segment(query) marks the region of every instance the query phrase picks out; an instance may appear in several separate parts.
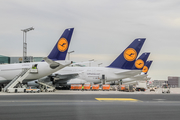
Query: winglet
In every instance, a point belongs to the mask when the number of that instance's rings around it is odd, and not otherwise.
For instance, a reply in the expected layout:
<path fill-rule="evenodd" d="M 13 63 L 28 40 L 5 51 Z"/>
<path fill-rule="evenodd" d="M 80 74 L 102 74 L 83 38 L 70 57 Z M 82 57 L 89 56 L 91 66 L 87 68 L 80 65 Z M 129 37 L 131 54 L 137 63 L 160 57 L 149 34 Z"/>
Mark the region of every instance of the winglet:
<path fill-rule="evenodd" d="M 65 60 L 66 56 L 70 43 L 74 28 L 68 28 L 70 29 L 66 29 L 59 39 L 58 41 L 51 52 L 48 56 L 49 59 L 54 60 Z"/>
<path fill-rule="evenodd" d="M 51 69 L 55 69 L 59 67 L 60 66 L 67 66 L 73 63 L 73 61 L 70 61 L 72 62 L 65 65 L 63 65 L 48 58 L 49 57 L 44 57 L 43 59 L 48 63 Z"/>
<path fill-rule="evenodd" d="M 138 69 L 142 70 L 150 54 L 149 52 L 146 52 L 142 54 L 135 62 L 132 68 L 133 69 Z"/>
<path fill-rule="evenodd" d="M 142 72 L 144 72 L 146 75 L 153 61 L 148 61 L 144 64 L 146 65 L 143 67 Z"/>
<path fill-rule="evenodd" d="M 54 69 L 58 67 L 59 67 L 60 63 L 54 61 L 48 58 L 49 57 L 45 57 L 43 58 L 50 66 L 50 68 Z"/>
<path fill-rule="evenodd" d="M 137 38 L 139 39 L 135 39 L 122 53 L 107 67 L 119 68 L 124 69 L 131 69 L 134 64 L 135 61 L 144 43 L 145 39 L 146 38 Z"/>

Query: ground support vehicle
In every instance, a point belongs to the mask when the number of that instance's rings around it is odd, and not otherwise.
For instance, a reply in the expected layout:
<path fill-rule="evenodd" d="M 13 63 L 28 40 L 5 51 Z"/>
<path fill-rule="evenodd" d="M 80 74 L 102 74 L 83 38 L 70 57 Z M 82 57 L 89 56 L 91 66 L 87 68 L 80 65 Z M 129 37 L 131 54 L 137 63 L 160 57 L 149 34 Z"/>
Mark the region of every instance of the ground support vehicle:
<path fill-rule="evenodd" d="M 55 89 L 53 88 L 47 88 L 46 87 L 45 92 L 55 92 Z"/>
<path fill-rule="evenodd" d="M 162 91 L 162 93 L 170 93 L 170 88 L 163 88 Z"/>
<path fill-rule="evenodd" d="M 125 91 L 125 85 L 120 85 L 120 91 Z"/>
<path fill-rule="evenodd" d="M 82 85 L 80 84 L 72 84 L 71 87 L 70 91 L 71 90 L 82 90 Z"/>
<path fill-rule="evenodd" d="M 15 93 L 26 92 L 26 88 L 10 88 L 6 90 L 8 91 L 6 92 L 11 93 Z"/>
<path fill-rule="evenodd" d="M 112 85 L 111 88 L 112 91 L 117 91 L 119 89 L 119 85 Z"/>
<path fill-rule="evenodd" d="M 146 82 L 138 82 L 138 85 L 136 87 L 136 91 L 145 91 L 147 89 L 147 85 Z"/>
<path fill-rule="evenodd" d="M 120 89 L 118 90 L 122 91 L 129 92 L 134 92 L 135 91 L 133 87 L 133 85 L 120 85 Z"/>
<path fill-rule="evenodd" d="M 46 83 L 37 81 L 35 82 L 39 84 L 40 92 L 44 92 L 42 91 L 49 92 L 55 92 L 56 89 L 52 86 Z"/>
<path fill-rule="evenodd" d="M 91 85 L 90 84 L 84 84 L 84 90 L 88 91 L 89 89 L 90 91 Z"/>
<path fill-rule="evenodd" d="M 165 84 L 161 87 L 164 87 L 162 89 L 162 93 L 170 93 L 170 86 L 167 84 Z"/>
<path fill-rule="evenodd" d="M 40 91 L 41 90 L 37 88 L 32 86 L 33 87 L 28 87 L 24 90 L 27 90 L 24 92 L 30 93 L 28 92 L 32 93 L 36 93 L 35 92 L 39 93 Z"/>
<path fill-rule="evenodd" d="M 125 87 L 125 91 L 128 92 L 134 92 L 134 90 L 133 85 L 126 85 Z"/>
<path fill-rule="evenodd" d="M 155 88 L 151 87 L 150 90 L 150 92 L 153 91 L 155 92 Z"/>
<path fill-rule="evenodd" d="M 99 84 L 96 84 L 92 85 L 92 91 L 96 91 L 94 90 L 99 91 Z"/>
<path fill-rule="evenodd" d="M 105 84 L 103 85 L 102 86 L 102 90 L 105 91 L 105 90 L 109 91 L 110 89 L 110 85 L 109 84 Z"/>

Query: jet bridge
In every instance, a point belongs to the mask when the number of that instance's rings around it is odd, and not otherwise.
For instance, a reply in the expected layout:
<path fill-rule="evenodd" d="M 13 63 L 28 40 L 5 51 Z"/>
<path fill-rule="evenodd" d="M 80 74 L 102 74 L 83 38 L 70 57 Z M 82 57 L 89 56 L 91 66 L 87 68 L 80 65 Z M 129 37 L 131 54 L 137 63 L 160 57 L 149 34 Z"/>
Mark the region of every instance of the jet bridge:
<path fill-rule="evenodd" d="M 30 73 L 37 74 L 38 72 L 37 68 L 36 70 L 34 70 L 30 68 L 26 68 L 24 69 L 23 70 L 19 75 L 15 76 L 13 80 L 5 86 L 4 91 L 5 92 L 25 92 L 25 88 L 23 88 L 22 82 Z"/>

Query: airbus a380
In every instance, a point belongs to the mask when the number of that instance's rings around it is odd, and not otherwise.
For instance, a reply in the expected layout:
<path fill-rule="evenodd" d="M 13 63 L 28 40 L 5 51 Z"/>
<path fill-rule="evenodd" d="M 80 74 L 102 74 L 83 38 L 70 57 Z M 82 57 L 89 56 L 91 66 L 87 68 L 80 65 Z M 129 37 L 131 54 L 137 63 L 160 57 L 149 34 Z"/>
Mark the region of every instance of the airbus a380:
<path fill-rule="evenodd" d="M 105 67 L 67 67 L 60 70 L 52 74 L 54 75 L 50 76 L 40 80 L 48 83 L 51 79 L 56 86 L 62 85 L 66 85 L 69 80 L 73 81 L 74 77 L 76 81 L 78 79 L 80 80 L 78 81 L 84 80 L 88 82 L 97 83 L 101 83 L 103 78 L 106 81 L 111 81 L 118 80 L 139 74 L 142 71 L 133 69 L 132 68 L 139 53 L 144 43 L 145 39 L 146 38 L 140 38 L 136 39 L 119 55 L 109 66 Z"/>
<path fill-rule="evenodd" d="M 144 43 L 145 39 L 143 38 L 140 38 L 136 39 L 120 54 L 109 66 L 105 67 L 89 67 L 84 71 L 80 74 L 80 78 L 89 82 L 97 83 L 101 83 L 102 81 L 106 82 L 111 81 L 118 80 L 132 76 L 133 76 L 141 72 L 141 70 L 138 70 L 132 69 L 132 65 L 133 66 L 138 55 Z"/>
<path fill-rule="evenodd" d="M 48 56 L 49 57 L 44 58 L 45 62 L 38 62 L 26 63 L 12 64 L 0 65 L 0 84 L 6 84 L 8 83 L 25 69 L 31 69 L 34 64 L 37 68 L 38 72 L 35 74 L 31 74 L 31 73 L 27 76 L 23 82 L 23 83 L 27 83 L 25 82 L 29 81 L 41 78 L 45 76 L 47 76 L 67 66 L 71 64 L 71 62 L 69 61 L 65 61 L 66 56 L 69 46 L 73 32 L 74 28 L 70 28 L 65 30 L 62 35 L 58 40 L 58 41 L 51 52 Z M 57 61 L 52 61 L 54 60 L 59 60 Z"/>

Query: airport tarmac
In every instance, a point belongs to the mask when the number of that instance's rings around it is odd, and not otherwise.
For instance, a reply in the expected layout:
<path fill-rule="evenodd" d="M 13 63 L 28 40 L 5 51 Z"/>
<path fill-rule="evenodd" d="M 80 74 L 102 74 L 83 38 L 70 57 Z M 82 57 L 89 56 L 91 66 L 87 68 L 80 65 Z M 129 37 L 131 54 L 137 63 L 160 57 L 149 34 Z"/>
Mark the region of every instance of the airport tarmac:
<path fill-rule="evenodd" d="M 32 93 L 12 93 L 0 92 L 0 95 L 17 95 L 21 94 L 24 95 L 29 94 L 27 95 L 32 94 L 38 95 L 41 94 L 180 94 L 180 88 L 171 88 L 170 91 L 172 92 L 168 93 L 162 93 L 162 88 L 157 88 L 159 89 L 155 89 L 155 91 L 150 91 L 149 89 L 144 92 L 142 91 L 129 92 L 119 91 L 101 91 L 103 90 L 99 91 L 83 91 L 79 90 L 81 91 L 75 90 L 57 90 L 54 92 L 48 92 Z"/>
<path fill-rule="evenodd" d="M 61 119 L 66 120 L 97 120 L 102 119 L 107 120 L 111 119 L 116 120 L 122 119 L 131 120 L 137 120 L 141 119 L 146 120 L 167 120 L 171 119 L 175 120 L 179 120 L 180 116 L 179 111 L 180 113 L 180 99 L 179 88 L 172 88 L 172 92 L 169 94 L 161 94 L 161 88 L 158 90 L 157 88 L 156 92 L 151 92 L 147 90 L 146 92 L 130 92 L 108 91 L 74 91 L 66 90 L 64 91 L 60 90 L 53 93 L 0 93 L 0 120 L 6 120 L 10 119 L 17 120 L 23 119 L 30 120 L 57 120 Z"/>

